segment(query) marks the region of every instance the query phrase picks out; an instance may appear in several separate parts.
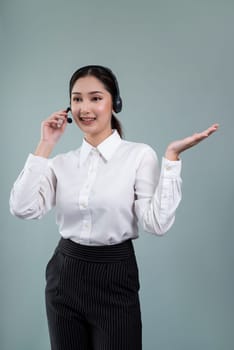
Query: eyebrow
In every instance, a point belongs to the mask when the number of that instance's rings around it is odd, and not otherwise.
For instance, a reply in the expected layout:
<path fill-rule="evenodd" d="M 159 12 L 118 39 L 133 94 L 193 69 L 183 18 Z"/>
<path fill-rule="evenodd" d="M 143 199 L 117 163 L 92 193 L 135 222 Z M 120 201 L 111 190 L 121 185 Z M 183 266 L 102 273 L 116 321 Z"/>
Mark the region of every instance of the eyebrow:
<path fill-rule="evenodd" d="M 101 91 L 92 91 L 87 94 L 93 95 L 92 94 L 100 93 L 103 94 L 103 92 Z M 83 93 L 77 92 L 72 92 L 72 94 L 81 94 Z"/>

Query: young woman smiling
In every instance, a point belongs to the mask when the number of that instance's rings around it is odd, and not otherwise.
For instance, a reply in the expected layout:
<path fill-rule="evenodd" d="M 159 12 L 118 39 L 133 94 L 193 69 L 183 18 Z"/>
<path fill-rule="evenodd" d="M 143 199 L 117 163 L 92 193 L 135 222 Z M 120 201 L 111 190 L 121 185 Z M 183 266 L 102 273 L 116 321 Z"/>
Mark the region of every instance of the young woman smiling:
<path fill-rule="evenodd" d="M 180 154 L 205 139 L 218 129 L 218 125 L 214 124 L 204 131 L 171 143 L 167 148 L 160 167 L 155 151 L 149 145 L 123 140 L 121 126 L 115 114 L 121 111 L 122 105 L 117 79 L 110 69 L 100 66 L 85 66 L 75 71 L 70 81 L 70 107 L 74 121 L 84 134 L 83 144 L 76 150 L 48 159 L 53 149 L 66 129 L 68 121 L 68 110 L 61 110 L 54 113 L 42 123 L 40 140 L 34 154 L 30 154 L 22 171 L 12 188 L 10 200 L 10 209 L 13 215 L 26 219 L 34 219 L 43 217 L 52 207 L 56 206 L 56 218 L 61 238 L 46 268 L 46 305 L 51 346 L 51 350 L 142 350 L 142 327 L 140 305 L 138 292 L 140 287 L 137 262 L 134 251 L 133 240 L 138 238 L 138 223 L 147 231 L 159 235 L 164 234 L 173 225 L 176 210 L 181 199 L 181 165 Z"/>

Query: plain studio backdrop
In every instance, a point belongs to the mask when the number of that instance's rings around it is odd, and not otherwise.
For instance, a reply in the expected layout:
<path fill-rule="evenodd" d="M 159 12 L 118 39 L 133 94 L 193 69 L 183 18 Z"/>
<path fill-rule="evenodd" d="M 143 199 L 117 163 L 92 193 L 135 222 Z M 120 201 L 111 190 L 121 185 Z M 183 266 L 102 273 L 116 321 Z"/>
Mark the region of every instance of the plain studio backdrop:
<path fill-rule="evenodd" d="M 45 267 L 59 239 L 54 210 L 40 221 L 23 221 L 10 215 L 8 202 L 11 188 L 24 163 L 29 152 L 33 152 L 39 139 L 41 121 L 53 112 L 69 105 L 68 84 L 71 74 L 82 65 L 99 64 L 109 66 L 117 76 L 123 101 L 123 111 L 118 115 L 123 124 L 126 139 L 149 144 L 156 150 L 160 160 L 168 143 L 206 128 L 215 122 L 220 124 L 219 131 L 201 144 L 182 155 L 183 198 L 173 228 L 163 237 L 156 237 L 140 230 L 140 238 L 134 243 L 139 266 L 141 286 L 140 294 L 142 310 L 144 350 L 224 350 L 233 349 L 234 337 L 234 295 L 233 267 L 234 260 L 233 199 L 234 100 L 233 96 L 234 86 L 234 2 L 226 0 L 150 0 L 142 1 L 120 0 L 116 1 L 104 0 L 95 1 L 63 0 L 1 0 L 0 6 L 1 64 L 1 172 L 0 317 L 0 350 L 50 350 L 44 301 Z M 54 151 L 53 155 L 80 147 L 82 139 L 81 131 L 73 124 L 67 127 L 66 133 Z"/>

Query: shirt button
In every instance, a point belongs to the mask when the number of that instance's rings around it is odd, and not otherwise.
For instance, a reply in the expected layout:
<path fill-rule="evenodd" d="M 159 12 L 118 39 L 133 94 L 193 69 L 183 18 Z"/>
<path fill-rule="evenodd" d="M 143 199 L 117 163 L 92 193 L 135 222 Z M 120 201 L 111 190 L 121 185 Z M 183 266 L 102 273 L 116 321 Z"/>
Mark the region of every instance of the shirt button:
<path fill-rule="evenodd" d="M 166 170 L 170 171 L 171 170 L 171 166 L 170 165 L 166 165 L 165 168 Z"/>
<path fill-rule="evenodd" d="M 83 209 L 87 208 L 88 204 L 87 206 L 87 203 L 84 203 L 84 202 L 80 204 L 81 208 L 85 208 Z"/>

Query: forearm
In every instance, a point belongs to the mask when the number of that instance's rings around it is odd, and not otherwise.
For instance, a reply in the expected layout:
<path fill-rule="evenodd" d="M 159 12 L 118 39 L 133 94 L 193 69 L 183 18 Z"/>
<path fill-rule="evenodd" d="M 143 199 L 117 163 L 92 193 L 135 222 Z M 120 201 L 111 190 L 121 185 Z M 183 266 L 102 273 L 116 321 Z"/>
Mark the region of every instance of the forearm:
<path fill-rule="evenodd" d="M 34 153 L 35 156 L 39 156 L 44 158 L 48 158 L 52 152 L 55 145 L 46 141 L 40 141 L 38 144 Z"/>
<path fill-rule="evenodd" d="M 170 229 L 173 224 L 175 219 L 176 209 L 177 209 L 182 197 L 181 191 L 181 187 L 182 181 L 180 176 L 181 170 L 181 161 L 169 162 L 164 158 L 162 165 L 160 179 L 155 192 L 150 202 L 147 210 L 145 210 L 143 217 L 143 226 L 146 231 L 161 235 L 165 233 Z"/>
<path fill-rule="evenodd" d="M 176 209 L 181 199 L 181 160 L 172 160 L 163 158 L 161 168 L 155 152 L 149 149 L 148 151 L 143 154 L 141 163 L 139 165 L 136 176 L 135 183 L 135 192 L 136 196 L 135 205 L 135 211 L 140 223 L 144 229 L 146 231 L 161 235 L 167 231 L 173 225 Z M 167 154 L 169 159 L 170 154 Z"/>
<path fill-rule="evenodd" d="M 176 152 L 169 147 L 166 150 L 164 157 L 169 160 L 172 161 L 176 161 L 180 159 L 179 156 L 179 154 L 180 153 Z"/>
<path fill-rule="evenodd" d="M 32 154 L 30 154 L 25 164 L 24 168 L 16 180 L 11 191 L 10 198 L 10 210 L 13 215 L 23 218 L 31 219 L 32 218 L 39 218 L 53 206 L 54 200 L 54 196 L 56 184 L 56 180 L 52 172 L 48 166 L 48 160 L 43 157 L 36 157 Z"/>

